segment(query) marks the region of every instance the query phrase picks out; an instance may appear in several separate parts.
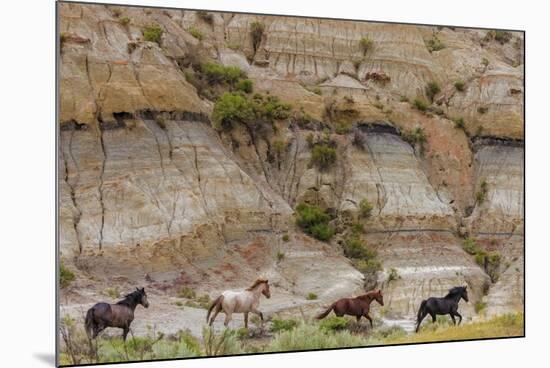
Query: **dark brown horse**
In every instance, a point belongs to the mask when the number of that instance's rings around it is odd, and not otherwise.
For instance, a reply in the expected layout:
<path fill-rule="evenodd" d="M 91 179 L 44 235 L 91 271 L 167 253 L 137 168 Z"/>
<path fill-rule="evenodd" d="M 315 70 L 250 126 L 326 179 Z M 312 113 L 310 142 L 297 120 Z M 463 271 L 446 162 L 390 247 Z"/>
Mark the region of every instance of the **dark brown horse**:
<path fill-rule="evenodd" d="M 346 315 L 356 316 L 357 321 L 359 322 L 362 316 L 369 320 L 371 328 L 373 324 L 371 317 L 369 315 L 371 301 L 375 300 L 382 306 L 384 305 L 383 296 L 380 290 L 375 290 L 366 293 L 366 294 L 353 298 L 344 298 L 339 300 L 334 303 L 325 311 L 316 317 L 318 319 L 323 319 L 333 310 L 336 315 L 340 317 Z"/>
<path fill-rule="evenodd" d="M 96 338 L 99 333 L 108 327 L 114 327 L 123 329 L 123 339 L 125 341 L 130 328 L 130 325 L 134 318 L 134 311 L 138 303 L 148 309 L 149 303 L 144 288 L 136 288 L 136 291 L 126 295 L 124 298 L 115 304 L 110 304 L 101 302 L 96 304 L 87 311 L 85 322 L 86 333 L 92 338 Z"/>

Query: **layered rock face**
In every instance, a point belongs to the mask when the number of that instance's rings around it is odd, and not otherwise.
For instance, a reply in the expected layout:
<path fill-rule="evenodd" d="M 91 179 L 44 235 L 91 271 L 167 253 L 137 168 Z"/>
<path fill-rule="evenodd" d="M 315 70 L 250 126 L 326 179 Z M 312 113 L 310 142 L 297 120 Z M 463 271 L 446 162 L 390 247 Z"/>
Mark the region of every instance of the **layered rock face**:
<path fill-rule="evenodd" d="M 376 250 L 384 268 L 377 275 L 386 300 L 386 317 L 412 319 L 422 298 L 444 295 L 450 287 L 469 284 L 471 304 L 463 307 L 466 315 L 475 316 L 474 303 L 485 301 L 489 315 L 518 310 L 523 306 L 523 35 L 513 33 L 504 45 L 477 30 L 221 13 L 210 13 L 207 18 L 194 11 L 132 8 L 96 5 L 60 4 L 61 55 L 60 62 L 60 134 L 59 145 L 60 247 L 62 260 L 78 274 L 74 286 L 63 291 L 66 303 L 94 301 L 104 286 L 115 284 L 123 288 L 145 283 L 159 299 L 172 297 L 183 284 L 213 295 L 228 287 L 243 288 L 260 275 L 273 281 L 274 297 L 266 304 L 271 312 L 290 311 L 302 306 L 314 309 L 337 298 L 362 293 L 362 275 L 341 252 L 344 228 L 356 219 L 360 202 L 366 199 L 373 205 L 372 216 L 365 221 L 363 239 Z M 214 99 L 208 99 L 188 81 L 186 65 L 207 60 L 241 68 L 253 82 L 255 92 L 276 96 L 292 105 L 292 114 L 257 135 L 242 124 L 234 124 L 230 131 L 217 131 L 210 125 Z M 314 203 L 334 215 L 337 234 L 331 242 L 319 242 L 295 226 L 294 207 L 303 202 Z M 465 236 L 475 239 L 483 250 L 501 255 L 496 277 L 461 247 Z M 312 164 L 311 140 L 327 139 L 334 144 L 337 158 L 333 166 L 322 170 Z M 153 24 L 163 29 L 159 42 L 146 41 L 142 32 Z M 262 35 L 255 40 L 250 29 L 254 21 L 264 25 Z M 430 97 L 425 86 L 435 81 L 441 89 Z M 435 38 L 446 47 L 430 51 L 427 46 Z M 426 112 L 414 107 L 415 98 L 430 106 Z M 360 46 L 363 36 L 372 41 L 368 51 Z M 410 134 L 420 130 L 425 139 L 415 141 Z M 320 297 L 316 302 L 305 299 L 311 291 Z M 277 153 L 274 147 L 276 142 L 283 142 Z"/>

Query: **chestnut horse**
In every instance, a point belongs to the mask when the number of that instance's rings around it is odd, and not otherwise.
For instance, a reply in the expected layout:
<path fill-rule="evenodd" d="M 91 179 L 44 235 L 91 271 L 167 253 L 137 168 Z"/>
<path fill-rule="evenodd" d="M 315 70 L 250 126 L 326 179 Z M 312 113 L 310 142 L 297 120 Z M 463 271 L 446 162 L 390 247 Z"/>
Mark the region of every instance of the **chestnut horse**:
<path fill-rule="evenodd" d="M 380 290 L 374 290 L 366 293 L 366 294 L 353 298 L 344 298 L 339 300 L 334 303 L 326 310 L 315 318 L 320 319 L 324 319 L 333 309 L 335 314 L 339 317 L 346 315 L 356 316 L 358 323 L 363 315 L 369 321 L 372 328 L 373 323 L 369 314 L 371 301 L 375 300 L 382 306 L 384 305 L 383 296 Z"/>
<path fill-rule="evenodd" d="M 259 315 L 263 324 L 263 316 L 262 312 L 258 310 L 260 298 L 262 294 L 267 298 L 271 297 L 268 280 L 263 279 L 257 279 L 250 287 L 242 291 L 225 291 L 213 302 L 208 311 L 206 319 L 210 326 L 212 325 L 219 312 L 222 311 L 226 314 L 224 325 L 227 327 L 231 319 L 233 313 L 244 313 L 244 320 L 245 328 L 248 328 L 248 316 L 249 312 Z M 215 308 L 214 313 L 210 319 L 211 312 Z"/>
<path fill-rule="evenodd" d="M 137 287 L 135 291 L 126 295 L 124 298 L 115 304 L 110 304 L 101 302 L 96 304 L 91 308 L 87 312 L 85 320 L 85 329 L 88 336 L 95 339 L 99 333 L 108 327 L 114 327 L 123 329 L 123 340 L 125 340 L 130 329 L 130 325 L 134 318 L 134 310 L 139 303 L 146 308 L 150 306 L 144 288 L 138 289 Z"/>

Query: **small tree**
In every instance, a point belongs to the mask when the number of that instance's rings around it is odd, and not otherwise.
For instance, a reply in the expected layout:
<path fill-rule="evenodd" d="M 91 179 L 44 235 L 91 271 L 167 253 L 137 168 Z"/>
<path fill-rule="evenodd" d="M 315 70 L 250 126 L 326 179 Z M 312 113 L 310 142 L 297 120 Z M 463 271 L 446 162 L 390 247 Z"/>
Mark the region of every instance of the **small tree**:
<path fill-rule="evenodd" d="M 332 166 L 336 161 L 337 157 L 336 150 L 328 145 L 323 143 L 317 144 L 313 146 L 311 158 L 311 163 L 316 166 L 321 170 L 325 170 Z"/>
<path fill-rule="evenodd" d="M 364 218 L 368 218 L 371 216 L 373 208 L 372 204 L 365 198 L 366 199 L 361 200 L 359 206 L 359 211 L 360 217 Z"/>
<path fill-rule="evenodd" d="M 254 52 L 255 54 L 262 40 L 263 35 L 265 30 L 265 28 L 264 24 L 258 21 L 255 21 L 250 24 L 250 33 L 251 35 Z"/>
<path fill-rule="evenodd" d="M 429 100 L 433 102 L 434 97 L 441 91 L 440 87 L 438 83 L 434 81 L 428 83 L 425 89 L 427 97 L 429 98 Z"/>
<path fill-rule="evenodd" d="M 359 41 L 359 45 L 363 53 L 363 56 L 366 56 L 367 53 L 372 50 L 373 46 L 373 41 L 367 36 L 363 36 Z"/>

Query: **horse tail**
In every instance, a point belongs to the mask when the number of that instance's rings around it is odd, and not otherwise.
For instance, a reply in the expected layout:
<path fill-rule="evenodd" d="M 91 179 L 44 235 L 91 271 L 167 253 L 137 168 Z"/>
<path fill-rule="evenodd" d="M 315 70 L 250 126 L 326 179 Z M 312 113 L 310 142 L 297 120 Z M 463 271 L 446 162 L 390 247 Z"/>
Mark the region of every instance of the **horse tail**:
<path fill-rule="evenodd" d="M 421 318 L 427 302 L 427 300 L 423 300 L 421 303 L 420 307 L 417 314 L 417 321 L 420 321 Z"/>
<path fill-rule="evenodd" d="M 92 306 L 87 312 L 85 320 L 85 329 L 88 336 L 89 337 L 94 336 L 92 335 L 94 323 L 94 309 Z"/>
<path fill-rule="evenodd" d="M 330 307 L 320 314 L 316 316 L 316 319 L 320 319 L 318 320 L 325 318 L 333 309 L 336 303 L 333 303 Z"/>
<path fill-rule="evenodd" d="M 207 314 L 206 318 L 206 322 L 208 323 L 211 313 L 211 312 L 216 305 L 221 304 L 221 303 L 223 300 L 223 295 L 220 295 L 219 297 L 215 299 L 209 308 Z"/>

